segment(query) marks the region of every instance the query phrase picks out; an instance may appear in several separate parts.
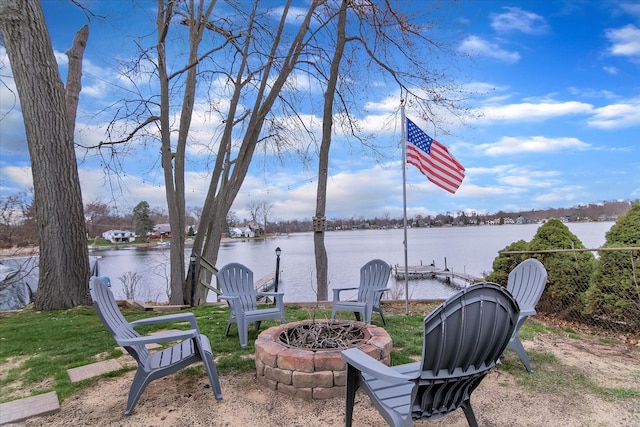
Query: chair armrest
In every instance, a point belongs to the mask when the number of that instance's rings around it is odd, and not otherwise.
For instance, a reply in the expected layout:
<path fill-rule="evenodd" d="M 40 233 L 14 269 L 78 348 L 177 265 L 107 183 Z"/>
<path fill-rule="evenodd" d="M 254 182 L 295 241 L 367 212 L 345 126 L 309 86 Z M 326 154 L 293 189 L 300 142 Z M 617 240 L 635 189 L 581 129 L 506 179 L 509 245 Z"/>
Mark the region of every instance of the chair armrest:
<path fill-rule="evenodd" d="M 271 296 L 275 297 L 280 296 L 284 296 L 284 293 L 278 292 L 257 292 L 257 295 L 262 296 Z"/>
<path fill-rule="evenodd" d="M 241 299 L 237 296 L 230 296 L 220 295 L 219 294 L 218 299 L 225 301 L 227 301 L 229 304 L 230 305 L 238 303 L 240 300 Z"/>
<path fill-rule="evenodd" d="M 160 333 L 151 335 L 117 340 L 118 344 L 123 346 L 142 345 L 152 343 L 157 343 L 183 340 L 193 338 L 199 335 L 199 331 L 195 329 L 189 329 L 189 330 Z"/>
<path fill-rule="evenodd" d="M 389 288 L 378 288 L 380 289 L 375 289 L 375 291 L 376 295 L 380 295 L 381 296 L 384 292 L 392 290 Z"/>
<path fill-rule="evenodd" d="M 358 370 L 383 381 L 395 384 L 405 383 L 414 379 L 413 377 L 402 374 L 393 368 L 389 367 L 356 348 L 341 351 L 342 358 L 350 365 L 354 367 Z"/>
<path fill-rule="evenodd" d="M 190 323 L 191 328 L 197 330 L 199 329 L 194 314 L 190 312 L 180 313 L 158 316 L 141 319 L 133 321 L 128 324 L 133 327 L 163 323 L 186 321 Z"/>
<path fill-rule="evenodd" d="M 257 292 L 257 296 L 273 297 L 275 301 L 276 306 L 279 307 L 284 307 L 284 300 L 283 302 L 284 293 L 278 292 Z"/>
<path fill-rule="evenodd" d="M 348 288 L 334 288 L 333 291 L 333 301 L 339 301 L 340 296 L 340 292 L 344 291 L 355 290 L 360 289 L 357 287 L 350 287 Z"/>

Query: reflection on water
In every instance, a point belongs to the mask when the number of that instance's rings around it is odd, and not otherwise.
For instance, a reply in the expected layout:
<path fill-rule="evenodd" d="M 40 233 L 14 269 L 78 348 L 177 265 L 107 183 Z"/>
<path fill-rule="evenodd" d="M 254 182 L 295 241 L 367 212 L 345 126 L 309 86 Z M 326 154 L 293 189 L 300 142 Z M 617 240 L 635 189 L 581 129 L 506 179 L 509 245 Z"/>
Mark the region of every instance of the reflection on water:
<path fill-rule="evenodd" d="M 447 266 L 450 270 L 480 276 L 491 271 L 493 261 L 500 250 L 520 239 L 530 242 L 539 226 L 535 224 L 522 225 L 433 228 L 416 228 L 408 230 L 407 247 L 409 265 L 429 264 L 433 262 L 440 268 Z M 273 272 L 275 268 L 275 247 L 283 249 L 280 261 L 281 272 L 279 290 L 285 293 L 285 302 L 300 302 L 315 301 L 315 267 L 313 243 L 313 233 L 308 232 L 257 240 L 240 239 L 222 243 L 217 263 L 219 267 L 230 262 L 239 262 L 249 267 L 254 273 L 255 280 Z M 373 258 L 380 258 L 393 265 L 404 265 L 403 229 L 388 230 L 356 230 L 328 232 L 325 240 L 329 261 L 329 299 L 332 295 L 331 288 L 358 286 L 360 267 Z M 116 297 L 123 298 L 122 282 L 117 279 L 127 272 L 137 272 L 141 279 L 137 292 L 138 299 L 146 301 L 167 301 L 169 272 L 169 248 L 135 248 L 113 250 L 95 251 L 91 255 L 100 255 L 100 274 L 110 276 Z M 592 223 L 569 223 L 567 227 L 589 248 L 597 248 L 605 243 L 605 234 L 613 225 L 612 221 Z M 451 287 L 437 280 L 411 280 L 409 284 L 409 297 L 413 299 L 438 299 L 447 297 L 454 291 Z M 403 299 L 405 282 L 391 277 L 389 284 L 397 298 Z M 184 256 L 187 263 L 190 252 L 188 248 Z"/>

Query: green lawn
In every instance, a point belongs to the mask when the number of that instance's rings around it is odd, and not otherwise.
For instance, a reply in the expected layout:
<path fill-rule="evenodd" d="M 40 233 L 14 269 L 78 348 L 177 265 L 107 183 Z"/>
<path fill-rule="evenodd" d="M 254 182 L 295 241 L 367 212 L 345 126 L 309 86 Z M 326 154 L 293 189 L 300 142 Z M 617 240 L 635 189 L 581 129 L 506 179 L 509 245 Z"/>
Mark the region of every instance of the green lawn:
<path fill-rule="evenodd" d="M 119 357 L 121 353 L 112 337 L 106 330 L 91 307 L 80 307 L 70 310 L 46 312 L 37 312 L 30 309 L 0 314 L 0 403 L 55 390 L 62 400 L 96 383 L 99 377 L 72 384 L 67 373 L 68 369 L 93 363 L 99 360 Z M 520 363 L 514 352 L 507 351 L 503 357 L 503 364 L 498 368 L 516 377 L 518 381 L 532 388 L 552 392 L 556 388 L 573 387 L 577 392 L 586 389 L 617 398 L 639 398 L 637 391 L 624 389 L 606 389 L 596 386 L 571 369 L 559 365 L 559 361 L 546 354 L 528 353 L 536 369 L 536 375 L 529 375 Z M 253 342 L 259 333 L 252 326 L 249 331 L 249 346 L 245 349 L 240 349 L 236 326 L 232 325 L 230 337 L 224 337 L 228 316 L 228 307 L 212 305 L 192 309 L 197 319 L 201 331 L 209 337 L 220 374 L 251 371 L 255 368 L 252 356 L 254 352 Z M 411 362 L 422 355 L 422 333 L 424 313 L 412 314 L 387 314 L 388 325 L 386 329 L 393 339 L 394 349 L 391 356 L 392 365 Z M 521 332 L 521 336 L 528 339 L 539 333 L 564 333 L 556 328 L 548 328 L 534 321 L 526 323 Z M 314 317 L 314 310 L 298 307 L 286 307 L 286 317 L 288 321 L 304 320 Z M 122 312 L 129 321 L 160 314 L 152 312 L 126 309 Z M 317 310 L 314 318 L 330 318 L 331 312 L 327 310 Z M 204 374 L 203 368 L 199 365 L 195 370 L 191 369 L 182 375 Z M 139 330 L 144 333 L 168 327 L 166 324 Z M 279 323 L 276 321 L 263 321 L 261 330 Z M 380 317 L 374 314 L 373 323 L 382 327 Z M 188 324 L 177 324 L 170 327 L 188 329 Z M 350 319 L 349 313 L 339 313 L 339 318 Z M 119 375 L 131 367 L 107 375 Z"/>

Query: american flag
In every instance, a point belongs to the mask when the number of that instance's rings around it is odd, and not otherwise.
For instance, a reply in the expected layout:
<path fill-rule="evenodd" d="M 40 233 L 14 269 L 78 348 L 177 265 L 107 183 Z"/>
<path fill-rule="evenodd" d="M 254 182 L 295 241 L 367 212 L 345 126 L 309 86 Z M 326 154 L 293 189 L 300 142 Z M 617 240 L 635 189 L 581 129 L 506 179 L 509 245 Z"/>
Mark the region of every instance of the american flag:
<path fill-rule="evenodd" d="M 464 178 L 465 168 L 451 155 L 446 147 L 430 137 L 410 120 L 407 117 L 407 163 L 415 166 L 434 184 L 451 193 L 455 193 L 461 184 Z"/>

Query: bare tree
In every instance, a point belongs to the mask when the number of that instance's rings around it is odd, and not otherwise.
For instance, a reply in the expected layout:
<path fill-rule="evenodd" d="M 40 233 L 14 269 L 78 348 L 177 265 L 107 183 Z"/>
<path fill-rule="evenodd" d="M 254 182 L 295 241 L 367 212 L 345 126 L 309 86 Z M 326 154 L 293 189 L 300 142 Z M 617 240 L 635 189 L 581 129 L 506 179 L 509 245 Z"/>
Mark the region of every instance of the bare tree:
<path fill-rule="evenodd" d="M 219 114 L 226 116 L 219 141 L 209 189 L 203 208 L 202 219 L 193 249 L 215 263 L 222 233 L 226 227 L 226 216 L 246 175 L 257 143 L 283 137 L 276 131 L 268 135 L 263 134 L 263 127 L 304 46 L 304 37 L 310 29 L 310 22 L 317 3 L 312 3 L 293 40 L 287 38 L 285 29 L 291 2 L 287 2 L 277 28 L 266 27 L 272 20 L 260 14 L 259 1 L 255 1 L 250 13 L 238 8 L 232 18 L 225 9 L 225 15 L 211 18 L 215 2 L 200 1 L 180 2 L 167 0 L 158 2 L 157 21 L 157 42 L 153 48 L 157 54 L 157 59 L 148 53 L 151 49 L 143 50 L 143 58 L 151 63 L 155 70 L 151 75 L 158 79 L 159 95 L 155 93 L 119 110 L 109 130 L 110 140 L 100 145 L 110 147 L 129 142 L 138 137 L 151 136 L 160 138 L 161 156 L 171 231 L 171 304 L 191 303 L 191 282 L 186 280 L 184 258 L 185 198 L 184 187 L 185 155 L 198 81 L 212 80 L 222 75 L 230 92 L 228 110 Z M 171 43 L 170 33 L 183 31 L 185 27 L 188 32 L 188 52 L 183 66 L 170 70 L 168 59 Z M 113 138 L 116 123 L 122 118 L 134 121 L 134 129 L 124 133 L 122 138 Z M 225 57 L 224 68 L 218 68 L 213 54 L 218 52 Z M 174 105 L 180 105 L 175 126 L 172 114 Z M 253 103 L 252 107 L 242 111 L 241 102 Z M 180 49 L 184 44 L 184 39 L 179 37 Z M 242 133 L 241 142 L 237 144 L 238 135 Z M 178 101 L 176 93 L 179 89 L 181 95 Z M 263 50 L 264 43 L 272 44 Z M 203 47 L 204 34 L 208 36 Z M 177 59 L 171 56 L 173 65 Z"/>
<path fill-rule="evenodd" d="M 191 207 L 187 207 L 187 214 L 188 216 L 187 221 L 190 223 L 187 225 L 192 225 L 197 227 L 200 222 L 200 221 L 202 214 L 202 207 L 198 206 L 189 206 Z"/>
<path fill-rule="evenodd" d="M 266 234 L 267 230 L 267 225 L 268 219 L 272 212 L 273 208 L 273 204 L 269 203 L 266 201 L 262 201 L 261 204 L 260 215 L 262 220 L 263 226 L 263 233 Z"/>
<path fill-rule="evenodd" d="M 229 210 L 227 214 L 226 215 L 226 226 L 227 228 L 236 226 L 239 222 L 239 220 L 235 211 Z"/>
<path fill-rule="evenodd" d="M 320 180 L 316 219 L 322 224 L 326 208 L 326 178 L 328 174 L 328 157 L 334 120 L 360 143 L 380 158 L 380 153 L 362 134 L 350 109 L 356 109 L 358 94 L 367 88 L 360 85 L 362 68 L 384 70 L 411 101 L 418 104 L 428 116 L 432 102 L 453 108 L 453 103 L 437 89 L 439 76 L 429 72 L 428 56 L 416 60 L 414 36 L 427 45 L 432 42 L 422 37 L 422 29 L 412 24 L 387 1 L 335 2 L 320 0 L 309 2 L 304 15 L 291 7 L 292 1 L 286 1 L 280 8 L 266 9 L 256 0 L 249 9 L 246 3 L 229 2 L 219 17 L 213 14 L 214 1 L 177 2 L 166 0 L 158 2 L 157 41 L 151 49 L 143 49 L 143 57 L 153 65 L 152 77 L 158 79 L 159 91 L 126 106 L 117 117 L 135 123 L 135 129 L 126 131 L 123 138 L 110 140 L 111 144 L 127 143 L 134 138 L 149 136 L 159 139 L 172 234 L 171 257 L 171 304 L 190 303 L 194 291 L 196 301 L 202 302 L 206 296 L 191 288 L 184 270 L 184 179 L 186 150 L 197 89 L 209 87 L 210 115 L 219 118 L 212 131 L 210 180 L 193 249 L 214 264 L 217 260 L 221 237 L 228 227 L 227 215 L 244 181 L 256 148 L 278 154 L 284 150 L 291 139 L 301 142 L 304 138 L 288 133 L 294 125 L 313 141 L 315 137 L 305 126 L 300 113 L 296 90 L 285 90 L 293 72 L 305 73 L 325 87 L 321 151 Z M 171 56 L 173 64 L 182 63 L 171 72 L 167 57 L 176 50 L 186 58 L 183 64 L 176 56 Z M 347 66 L 340 66 L 346 44 L 354 45 Z M 169 34 L 179 33 L 180 47 L 171 52 Z M 326 255 L 319 254 L 318 270 L 326 276 Z M 323 297 L 326 292 L 326 278 L 317 280 Z M 188 31 L 188 52 L 180 52 L 183 46 Z M 393 63 L 394 54 L 409 64 Z M 315 245 L 320 254 L 322 233 Z M 338 39 L 343 46 L 336 49 Z"/>
<path fill-rule="evenodd" d="M 9 248 L 13 247 L 15 243 L 14 236 L 18 230 L 22 221 L 22 217 L 21 213 L 24 209 L 24 198 L 21 193 L 0 197 L 0 247 L 5 248 Z"/>
<path fill-rule="evenodd" d="M 105 203 L 96 199 L 95 201 L 88 203 L 84 208 L 86 221 L 87 233 L 89 237 L 96 237 L 101 235 L 111 227 L 111 214 L 109 206 Z"/>
<path fill-rule="evenodd" d="M 251 215 L 251 220 L 257 224 L 261 213 L 262 203 L 264 202 L 260 201 L 253 201 L 253 200 L 248 203 L 247 207 L 249 211 L 250 217 Z"/>
<path fill-rule="evenodd" d="M 285 26 L 289 17 L 291 1 L 287 1 L 283 7 L 280 20 L 276 29 L 261 28 L 257 2 L 248 17 L 248 23 L 240 39 L 236 40 L 238 61 L 235 70 L 226 74 L 230 87 L 230 103 L 220 141 L 211 181 L 203 209 L 203 219 L 200 230 L 194 242 L 194 251 L 199 251 L 215 265 L 217 258 L 221 237 L 226 225 L 226 217 L 248 171 L 252 157 L 258 143 L 270 139 L 283 138 L 282 127 L 275 121 L 268 123 L 274 127 L 274 132 L 264 135 L 263 129 L 274 103 L 280 99 L 283 87 L 296 66 L 303 51 L 308 45 L 312 18 L 321 1 L 310 2 L 306 13 L 300 21 L 297 31 L 291 41 L 286 38 Z M 241 112 L 237 111 L 241 107 L 240 100 L 247 96 L 247 90 L 251 93 L 254 108 Z M 242 126 L 244 133 L 238 146 L 234 146 L 234 130 L 235 126 Z M 207 298 L 199 287 L 195 292 L 195 300 L 202 302 Z M 268 51 L 264 52 L 260 43 L 269 43 Z M 265 61 L 255 65 L 258 60 Z"/>
<path fill-rule="evenodd" d="M 326 300 L 328 296 L 328 285 L 327 281 L 328 259 L 324 244 L 327 179 L 329 171 L 329 154 L 335 117 L 341 118 L 340 126 L 375 153 L 376 149 L 358 131 L 357 121 L 353 117 L 353 111 L 358 109 L 357 102 L 348 102 L 357 97 L 352 88 L 355 80 L 359 91 L 365 90 L 367 84 L 362 82 L 362 62 L 369 60 L 366 70 L 379 72 L 392 78 L 399 90 L 412 104 L 420 109 L 429 121 L 435 122 L 438 118 L 433 112 L 433 107 L 437 106 L 458 114 L 460 89 L 450 82 L 450 77 L 443 73 L 438 73 L 436 68 L 427 62 L 429 57 L 420 53 L 425 50 L 424 46 L 431 46 L 436 52 L 446 52 L 447 45 L 426 38 L 422 31 L 424 27 L 412 23 L 408 16 L 401 13 L 388 1 L 367 0 L 359 2 L 343 0 L 336 12 L 328 11 L 327 16 L 337 16 L 338 21 L 335 30 L 335 49 L 332 56 L 327 52 L 329 71 L 326 77 L 323 110 L 322 138 L 319 152 L 318 181 L 314 222 L 314 242 L 317 282 L 317 299 Z M 342 63 L 347 42 L 353 46 L 346 67 Z M 325 76 L 320 65 L 316 65 L 318 79 Z M 346 77 L 355 72 L 358 77 L 351 80 Z M 347 16 L 352 18 L 353 25 L 348 25 Z M 341 114 L 335 115 L 335 103 Z M 425 26 L 434 26 L 433 22 L 426 22 Z M 340 78 L 349 83 L 340 85 Z M 354 55 L 363 61 L 353 61 Z M 348 9 L 353 13 L 348 16 Z"/>
<path fill-rule="evenodd" d="M 35 204 L 38 226 L 39 248 L 39 280 L 35 303 L 36 308 L 45 310 L 66 308 L 89 303 L 87 288 L 89 273 L 88 253 L 81 194 L 74 146 L 73 133 L 80 82 L 81 62 L 88 37 L 88 27 L 79 31 L 69 52 L 69 73 L 66 92 L 60 76 L 40 3 L 36 0 L 24 1 L 0 0 L 0 31 L 11 65 L 21 104 L 32 168 Z"/>
<path fill-rule="evenodd" d="M 317 301 L 326 301 L 328 297 L 328 258 L 324 242 L 324 234 L 326 230 L 326 202 L 329 161 L 329 152 L 332 138 L 333 120 L 333 110 L 340 65 L 344 52 L 346 41 L 347 10 L 350 4 L 350 0 L 342 0 L 338 14 L 337 37 L 336 47 L 331 61 L 329 77 L 324 95 L 324 101 L 322 135 L 318 166 L 318 181 L 316 201 L 316 208 L 314 222 L 314 244 L 317 284 Z"/>

